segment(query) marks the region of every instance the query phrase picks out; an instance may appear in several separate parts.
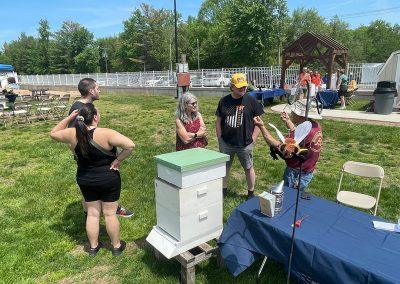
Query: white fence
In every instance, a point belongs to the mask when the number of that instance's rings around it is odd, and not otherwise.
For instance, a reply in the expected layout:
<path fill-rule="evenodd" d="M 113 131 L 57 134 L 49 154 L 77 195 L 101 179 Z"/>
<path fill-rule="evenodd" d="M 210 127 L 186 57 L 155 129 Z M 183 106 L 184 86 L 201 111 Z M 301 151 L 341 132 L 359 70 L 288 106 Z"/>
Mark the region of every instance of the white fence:
<path fill-rule="evenodd" d="M 19 75 L 19 84 L 59 86 L 58 85 L 76 86 L 80 79 L 87 77 L 93 78 L 102 86 L 118 86 L 141 87 L 168 87 L 176 85 L 176 76 L 175 72 L 165 71 L 152 71 L 148 72 L 101 73 L 69 74 L 31 75 Z M 190 70 L 191 82 L 191 87 L 225 87 L 229 86 L 230 76 L 234 73 L 241 72 L 246 74 L 248 81 L 256 80 L 256 85 L 271 88 L 280 84 L 281 70 L 281 66 L 272 66 L 268 67 L 255 67 L 233 68 L 210 69 Z M 348 71 L 349 79 L 355 79 L 358 83 L 360 89 L 375 89 L 378 75 L 377 74 L 384 63 L 361 63 L 359 64 L 348 64 Z M 299 66 L 291 66 L 286 71 L 286 84 L 293 85 L 297 83 L 299 70 Z"/>

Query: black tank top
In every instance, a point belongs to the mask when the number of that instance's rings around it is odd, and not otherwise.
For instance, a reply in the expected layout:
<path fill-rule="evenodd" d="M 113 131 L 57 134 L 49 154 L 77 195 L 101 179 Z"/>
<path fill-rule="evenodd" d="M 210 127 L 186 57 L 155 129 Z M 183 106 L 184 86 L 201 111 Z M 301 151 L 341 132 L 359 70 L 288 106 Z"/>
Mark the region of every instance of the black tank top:
<path fill-rule="evenodd" d="M 86 158 L 81 151 L 79 145 L 79 141 L 75 148 L 75 151 L 78 168 L 77 171 L 77 180 L 78 184 L 83 184 L 87 185 L 99 183 L 106 183 L 110 182 L 119 176 L 119 172 L 114 170 L 110 170 L 111 163 L 115 160 L 117 150 L 114 146 L 110 151 L 115 155 L 114 157 L 107 155 L 89 143 L 88 148 L 88 154 Z M 93 140 L 93 133 L 95 129 L 91 129 L 88 133 L 89 138 Z"/>

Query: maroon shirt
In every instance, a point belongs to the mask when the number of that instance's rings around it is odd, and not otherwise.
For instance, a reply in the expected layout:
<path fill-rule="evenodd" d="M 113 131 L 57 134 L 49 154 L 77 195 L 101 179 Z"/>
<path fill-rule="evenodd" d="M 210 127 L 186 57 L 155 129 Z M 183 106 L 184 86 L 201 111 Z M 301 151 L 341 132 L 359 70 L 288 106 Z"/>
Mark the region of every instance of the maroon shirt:
<path fill-rule="evenodd" d="M 204 148 L 208 144 L 206 139 L 204 138 L 198 138 L 187 144 L 184 144 L 180 138 L 177 133 L 176 138 L 176 151 L 179 151 L 194 148 L 200 148 L 198 147 Z M 200 120 L 199 118 L 186 124 L 183 124 L 187 132 L 195 133 L 198 132 L 201 126 L 200 124 Z"/>
<path fill-rule="evenodd" d="M 305 148 L 309 150 L 306 161 L 303 164 L 303 172 L 310 173 L 314 171 L 319 158 L 322 145 L 322 141 L 323 139 L 321 126 L 316 121 L 311 121 L 312 125 L 312 128 L 310 132 L 304 140 L 305 144 L 300 143 L 300 145 L 305 145 L 301 148 Z M 285 159 L 285 161 L 288 167 L 296 169 L 300 169 L 300 161 L 295 157 L 291 157 L 293 158 Z M 294 131 L 292 131 L 289 136 L 290 138 L 294 138 Z"/>

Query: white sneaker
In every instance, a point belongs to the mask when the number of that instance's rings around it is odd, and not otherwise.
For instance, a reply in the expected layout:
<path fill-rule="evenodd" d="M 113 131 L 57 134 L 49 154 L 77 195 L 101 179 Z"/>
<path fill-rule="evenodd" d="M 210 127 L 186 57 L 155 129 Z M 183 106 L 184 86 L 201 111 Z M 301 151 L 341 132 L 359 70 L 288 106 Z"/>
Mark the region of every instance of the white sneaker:
<path fill-rule="evenodd" d="M 345 110 L 346 108 L 346 106 L 342 106 L 338 109 L 341 110 Z"/>

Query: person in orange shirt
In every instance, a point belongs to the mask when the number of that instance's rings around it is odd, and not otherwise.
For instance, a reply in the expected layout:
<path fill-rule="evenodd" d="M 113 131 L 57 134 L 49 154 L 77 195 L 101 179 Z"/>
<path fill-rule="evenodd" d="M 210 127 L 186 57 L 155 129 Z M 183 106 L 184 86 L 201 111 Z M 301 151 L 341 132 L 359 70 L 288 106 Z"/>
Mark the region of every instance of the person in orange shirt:
<path fill-rule="evenodd" d="M 302 71 L 300 74 L 300 86 L 302 90 L 302 92 L 299 97 L 299 99 L 303 99 L 307 94 L 307 82 L 311 83 L 311 78 L 306 66 L 302 70 Z"/>
<path fill-rule="evenodd" d="M 315 85 L 316 86 L 316 90 L 320 90 L 319 89 L 321 86 L 321 77 L 318 71 L 315 71 L 311 76 L 311 83 Z"/>

